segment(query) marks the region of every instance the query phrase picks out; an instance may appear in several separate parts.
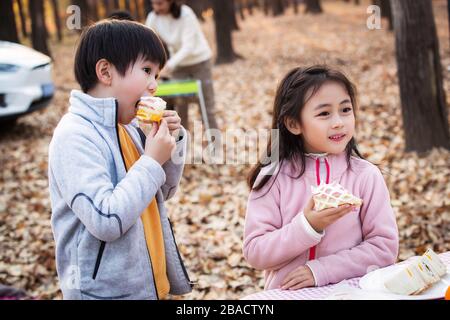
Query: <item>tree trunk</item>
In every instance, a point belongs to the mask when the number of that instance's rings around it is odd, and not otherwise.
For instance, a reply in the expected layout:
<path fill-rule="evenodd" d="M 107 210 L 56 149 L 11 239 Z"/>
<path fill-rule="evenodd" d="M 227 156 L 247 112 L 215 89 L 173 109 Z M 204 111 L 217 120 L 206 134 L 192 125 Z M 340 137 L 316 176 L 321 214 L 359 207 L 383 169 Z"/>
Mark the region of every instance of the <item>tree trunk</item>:
<path fill-rule="evenodd" d="M 138 0 L 134 0 L 135 16 L 135 18 L 137 21 L 141 21 L 142 18 L 140 9 L 140 4 Z"/>
<path fill-rule="evenodd" d="M 130 0 L 124 0 L 125 2 L 125 10 L 129 12 L 131 15 L 131 9 Z"/>
<path fill-rule="evenodd" d="M 202 12 L 203 14 L 203 6 L 202 0 L 186 0 L 186 4 L 193 10 L 197 17 L 201 22 L 204 22 L 205 20 L 203 17 Z"/>
<path fill-rule="evenodd" d="M 103 4 L 105 11 L 105 17 L 109 16 L 110 15 L 112 11 L 114 11 L 112 0 L 103 0 Z"/>
<path fill-rule="evenodd" d="M 263 9 L 264 13 L 266 16 L 269 15 L 269 1 L 271 0 L 262 0 L 263 2 Z"/>
<path fill-rule="evenodd" d="M 393 19 L 391 5 L 390 0 L 375 0 L 373 3 L 379 6 L 381 11 L 381 16 L 386 18 L 388 19 L 389 27 L 388 27 L 392 32 L 393 28 Z"/>
<path fill-rule="evenodd" d="M 443 147 L 450 150 L 450 140 L 445 93 L 443 87 L 442 71 L 439 53 L 439 46 L 433 14 L 431 0 L 392 0 L 393 19 L 396 42 L 396 53 L 402 110 L 403 123 L 405 132 L 406 151 L 424 152 L 434 147 Z"/>
<path fill-rule="evenodd" d="M 72 4 L 77 6 L 80 8 L 81 18 L 81 29 L 80 29 L 77 31 L 81 33 L 82 29 L 88 25 L 88 10 L 89 12 L 88 0 L 71 0 Z"/>
<path fill-rule="evenodd" d="M 299 10 L 298 9 L 298 0 L 292 0 L 293 8 L 295 14 L 298 14 Z"/>
<path fill-rule="evenodd" d="M 238 31 L 239 29 L 239 27 L 237 23 L 236 15 L 235 0 L 227 0 L 230 2 L 228 6 L 227 5 L 229 12 L 229 16 L 231 20 L 232 31 Z"/>
<path fill-rule="evenodd" d="M 98 1 L 96 0 L 87 0 L 87 9 L 88 7 L 87 15 L 87 19 L 88 25 L 89 25 L 98 21 L 99 20 L 98 7 Z"/>
<path fill-rule="evenodd" d="M 13 8 L 13 0 L 1 0 L 0 3 L 0 40 L 3 40 L 13 42 L 20 43 L 17 30 Z"/>
<path fill-rule="evenodd" d="M 214 14 L 215 30 L 217 49 L 217 57 L 216 64 L 228 63 L 233 62 L 238 57 L 233 49 L 232 40 L 232 20 L 229 13 L 230 9 L 231 2 L 228 0 L 212 0 L 212 6 Z"/>
<path fill-rule="evenodd" d="M 273 16 L 275 16 L 282 15 L 284 12 L 283 0 L 272 0 L 271 3 L 273 5 L 271 5 Z"/>
<path fill-rule="evenodd" d="M 59 7 L 58 2 L 57 0 L 53 0 L 51 1 L 52 5 L 52 8 L 54 19 L 55 24 L 57 32 L 57 37 L 59 42 L 61 42 L 63 38 L 62 31 L 61 21 L 59 13 Z"/>
<path fill-rule="evenodd" d="M 32 41 L 32 45 L 34 49 L 43 53 L 51 57 L 51 54 L 47 43 L 47 39 L 46 34 L 47 34 L 44 15 L 44 5 L 43 0 L 34 0 L 32 1 L 28 1 L 29 7 L 29 11 L 31 18 L 32 26 L 31 31 L 32 29 L 32 35 L 31 37 Z"/>
<path fill-rule="evenodd" d="M 254 0 L 247 0 L 246 5 L 249 15 L 253 15 Z"/>
<path fill-rule="evenodd" d="M 22 0 L 17 0 L 18 7 L 19 11 L 19 15 L 21 24 L 21 28 L 22 36 L 25 38 L 29 37 L 28 36 L 28 30 L 25 15 L 26 17 L 24 10 L 25 12 L 25 8 L 23 4 Z"/>
<path fill-rule="evenodd" d="M 147 0 L 144 0 L 144 6 L 145 14 L 145 18 L 147 17 L 149 13 L 153 10 L 152 7 L 151 1 Z"/>
<path fill-rule="evenodd" d="M 450 40 L 450 0 L 447 0 L 448 17 L 449 35 L 449 42 Z"/>
<path fill-rule="evenodd" d="M 320 0 L 305 0 L 306 7 L 305 12 L 305 13 L 318 14 L 323 12 L 320 2 Z"/>
<path fill-rule="evenodd" d="M 240 0 L 237 5 L 238 9 L 240 18 L 243 22 L 245 20 L 244 9 L 244 2 L 241 0 Z"/>

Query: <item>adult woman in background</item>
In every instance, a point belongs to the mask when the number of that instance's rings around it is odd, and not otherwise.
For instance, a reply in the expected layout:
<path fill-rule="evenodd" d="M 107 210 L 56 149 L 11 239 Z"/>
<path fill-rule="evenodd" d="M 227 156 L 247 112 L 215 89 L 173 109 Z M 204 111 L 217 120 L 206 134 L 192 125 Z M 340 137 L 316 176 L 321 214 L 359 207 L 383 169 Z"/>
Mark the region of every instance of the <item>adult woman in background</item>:
<path fill-rule="evenodd" d="M 152 28 L 168 46 L 170 53 L 170 57 L 162 74 L 171 74 L 173 79 L 184 79 L 191 78 L 201 80 L 207 113 L 208 121 L 211 129 L 218 128 L 215 117 L 214 94 L 211 67 L 211 62 L 212 52 L 205 37 L 195 14 L 191 8 L 186 5 L 179 5 L 176 0 L 151 0 L 153 10 L 149 14 L 146 21 L 146 25 Z M 178 105 L 177 111 L 181 118 L 184 127 L 188 129 L 188 110 L 187 105 Z"/>

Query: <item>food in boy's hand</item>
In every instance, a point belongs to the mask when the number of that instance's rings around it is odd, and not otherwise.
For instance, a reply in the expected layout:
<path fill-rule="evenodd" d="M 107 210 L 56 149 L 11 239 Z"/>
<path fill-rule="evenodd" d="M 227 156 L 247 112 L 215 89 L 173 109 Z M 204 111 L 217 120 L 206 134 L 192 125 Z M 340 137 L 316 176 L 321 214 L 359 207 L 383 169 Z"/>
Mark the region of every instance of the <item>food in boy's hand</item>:
<path fill-rule="evenodd" d="M 164 112 L 166 108 L 166 102 L 160 98 L 156 97 L 142 97 L 138 104 L 138 108 L 136 116 L 139 122 L 139 126 L 146 136 L 151 132 L 154 122 L 159 124 L 163 116 Z"/>
<path fill-rule="evenodd" d="M 337 182 L 333 182 L 329 184 L 322 183 L 317 187 L 311 186 L 313 196 L 314 204 L 314 210 L 319 211 L 329 208 L 336 208 L 341 205 L 345 204 L 349 204 L 357 206 L 361 206 L 363 200 L 353 195 L 345 189 Z"/>
<path fill-rule="evenodd" d="M 404 295 L 417 295 L 430 288 L 435 283 L 439 282 L 446 273 L 447 271 L 446 266 L 440 259 L 437 254 L 430 249 L 428 249 L 424 255 L 412 258 L 412 261 L 406 264 L 397 272 L 388 278 L 384 283 L 385 287 L 392 293 Z"/>
<path fill-rule="evenodd" d="M 140 122 L 145 123 L 160 122 L 163 116 L 164 111 L 166 108 L 166 102 L 160 98 L 156 97 L 142 97 L 138 104 L 138 110 L 136 116 Z"/>

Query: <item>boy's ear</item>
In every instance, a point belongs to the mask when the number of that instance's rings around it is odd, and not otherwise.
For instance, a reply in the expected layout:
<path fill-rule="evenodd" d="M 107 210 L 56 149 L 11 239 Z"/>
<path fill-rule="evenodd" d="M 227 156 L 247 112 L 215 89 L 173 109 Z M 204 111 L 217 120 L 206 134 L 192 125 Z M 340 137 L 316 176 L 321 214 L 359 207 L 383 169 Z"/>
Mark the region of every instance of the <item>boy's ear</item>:
<path fill-rule="evenodd" d="M 286 117 L 284 121 L 284 123 L 287 129 L 294 135 L 300 135 L 302 131 L 298 120 L 294 119 L 290 117 Z"/>
<path fill-rule="evenodd" d="M 112 66 L 110 62 L 105 59 L 100 59 L 96 64 L 96 74 L 99 82 L 105 85 L 110 86 L 112 81 L 112 74 L 111 70 Z"/>

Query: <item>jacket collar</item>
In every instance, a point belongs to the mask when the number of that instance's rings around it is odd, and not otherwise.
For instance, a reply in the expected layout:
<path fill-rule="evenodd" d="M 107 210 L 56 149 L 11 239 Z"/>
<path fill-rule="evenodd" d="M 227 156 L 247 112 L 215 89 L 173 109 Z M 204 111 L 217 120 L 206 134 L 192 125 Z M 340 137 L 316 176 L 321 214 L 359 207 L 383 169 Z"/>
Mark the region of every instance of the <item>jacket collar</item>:
<path fill-rule="evenodd" d="M 72 90 L 70 97 L 70 103 L 69 112 L 76 114 L 90 121 L 99 123 L 104 126 L 111 127 L 115 127 L 117 122 L 116 115 L 117 117 L 116 98 L 95 98 L 78 90 Z"/>
<path fill-rule="evenodd" d="M 346 153 L 345 151 L 338 154 L 309 154 L 305 157 L 306 161 L 305 170 L 304 176 L 305 175 L 314 179 L 316 178 L 316 163 L 317 159 L 326 159 L 329 165 L 330 169 L 330 182 L 340 178 L 340 177 L 346 170 L 348 165 L 347 164 Z M 281 168 L 281 172 L 288 175 L 292 177 L 298 176 L 301 170 L 301 163 L 292 161 L 288 161 L 283 164 Z"/>

